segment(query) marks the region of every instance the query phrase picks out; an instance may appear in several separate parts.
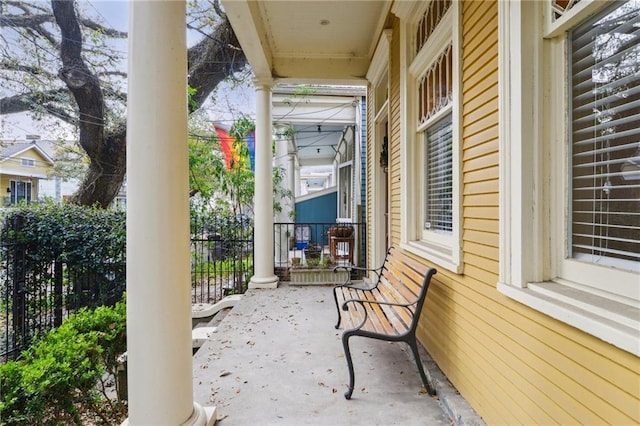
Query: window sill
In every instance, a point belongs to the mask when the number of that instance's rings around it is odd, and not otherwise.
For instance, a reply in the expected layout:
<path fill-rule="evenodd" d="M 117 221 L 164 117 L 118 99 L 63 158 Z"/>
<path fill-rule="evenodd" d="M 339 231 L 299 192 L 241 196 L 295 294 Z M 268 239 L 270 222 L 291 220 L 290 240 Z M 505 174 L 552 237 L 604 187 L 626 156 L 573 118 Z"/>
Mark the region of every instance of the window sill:
<path fill-rule="evenodd" d="M 640 357 L 640 305 L 632 306 L 595 295 L 589 292 L 554 282 L 544 282 L 542 283 L 530 283 L 527 288 L 521 288 L 503 283 L 498 283 L 498 291 L 515 300 L 547 315 L 581 330 L 632 354 Z"/>
<path fill-rule="evenodd" d="M 407 251 L 434 263 L 434 264 L 459 275 L 462 271 L 462 266 L 455 258 L 459 258 L 451 248 L 423 241 L 409 241 L 409 242 L 401 244 L 401 248 Z"/>

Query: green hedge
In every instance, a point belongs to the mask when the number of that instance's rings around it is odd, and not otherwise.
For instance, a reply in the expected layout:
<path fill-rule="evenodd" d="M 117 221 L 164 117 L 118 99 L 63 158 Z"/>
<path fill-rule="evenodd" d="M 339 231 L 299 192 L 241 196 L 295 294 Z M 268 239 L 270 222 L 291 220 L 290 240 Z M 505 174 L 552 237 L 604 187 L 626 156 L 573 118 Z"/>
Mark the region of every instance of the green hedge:
<path fill-rule="evenodd" d="M 28 252 L 30 260 L 48 263 L 60 257 L 67 263 L 84 267 L 100 266 L 107 259 L 124 258 L 126 247 L 126 219 L 125 212 L 121 210 L 109 210 L 85 207 L 67 203 L 57 204 L 51 202 L 47 203 L 21 206 L 10 209 L 3 214 L 0 232 L 0 239 L 4 244 L 17 243 L 24 243 L 28 245 Z"/>
<path fill-rule="evenodd" d="M 117 400 L 114 387 L 117 370 L 117 356 L 126 351 L 126 312 L 125 303 L 121 302 L 112 307 L 99 307 L 93 310 L 83 309 L 71 316 L 58 328 L 47 333 L 22 354 L 21 359 L 0 366 L 0 386 L 2 393 L 0 400 L 0 422 L 4 425 L 11 425 L 106 424 L 119 424 L 126 416 L 125 404 Z"/>

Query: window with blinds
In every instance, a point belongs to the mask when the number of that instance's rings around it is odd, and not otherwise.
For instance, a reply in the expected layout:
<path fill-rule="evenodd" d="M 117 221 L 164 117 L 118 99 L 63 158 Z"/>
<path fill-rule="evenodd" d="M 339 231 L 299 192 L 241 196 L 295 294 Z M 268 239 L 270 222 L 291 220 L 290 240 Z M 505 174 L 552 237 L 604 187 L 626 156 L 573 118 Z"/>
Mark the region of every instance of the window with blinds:
<path fill-rule="evenodd" d="M 449 114 L 424 131 L 425 143 L 425 199 L 424 230 L 452 232 L 452 197 L 453 193 L 452 178 L 453 155 L 452 144 L 452 116 Z"/>
<path fill-rule="evenodd" d="M 570 33 L 571 119 L 571 184 L 572 204 L 569 249 L 570 257 L 589 262 L 636 270 L 640 259 L 640 1 L 619 2 L 574 30 Z"/>

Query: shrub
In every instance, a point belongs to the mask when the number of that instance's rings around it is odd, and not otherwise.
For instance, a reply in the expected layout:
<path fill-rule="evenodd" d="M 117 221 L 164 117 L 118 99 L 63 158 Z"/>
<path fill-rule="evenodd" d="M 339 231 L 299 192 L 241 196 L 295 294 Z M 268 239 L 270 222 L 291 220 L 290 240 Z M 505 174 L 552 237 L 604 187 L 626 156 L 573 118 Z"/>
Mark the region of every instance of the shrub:
<path fill-rule="evenodd" d="M 99 307 L 93 310 L 82 309 L 67 319 L 60 327 L 45 334 L 28 349 L 22 353 L 21 359 L 0 366 L 0 386 L 2 393 L 0 400 L 0 417 L 4 426 L 16 425 L 83 424 L 88 418 L 92 424 L 119 424 L 126 415 L 126 407 L 107 391 L 114 385 L 117 363 L 116 357 L 126 350 L 126 305 L 121 302 L 112 307 Z"/>

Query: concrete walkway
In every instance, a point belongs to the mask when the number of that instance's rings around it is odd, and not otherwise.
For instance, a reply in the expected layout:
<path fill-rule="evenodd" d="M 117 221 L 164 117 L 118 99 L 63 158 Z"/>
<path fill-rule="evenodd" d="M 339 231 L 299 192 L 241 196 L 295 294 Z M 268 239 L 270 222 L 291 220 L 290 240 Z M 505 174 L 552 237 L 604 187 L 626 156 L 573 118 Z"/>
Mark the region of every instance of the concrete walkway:
<path fill-rule="evenodd" d="M 357 337 L 351 339 L 355 368 L 355 390 L 351 400 L 346 400 L 343 395 L 347 388 L 348 372 L 340 338 L 342 331 L 334 328 L 337 316 L 330 286 L 294 286 L 281 283 L 278 289 L 249 290 L 235 307 L 231 309 L 220 323 L 217 330 L 194 356 L 194 400 L 204 406 L 216 406 L 219 425 L 425 425 L 484 424 L 447 382 L 424 351 L 420 353 L 438 393 L 437 398 L 421 392 L 421 381 L 408 347 L 402 343 L 391 343 Z"/>

